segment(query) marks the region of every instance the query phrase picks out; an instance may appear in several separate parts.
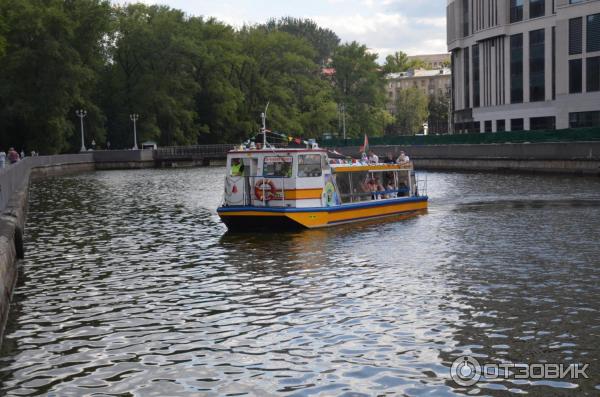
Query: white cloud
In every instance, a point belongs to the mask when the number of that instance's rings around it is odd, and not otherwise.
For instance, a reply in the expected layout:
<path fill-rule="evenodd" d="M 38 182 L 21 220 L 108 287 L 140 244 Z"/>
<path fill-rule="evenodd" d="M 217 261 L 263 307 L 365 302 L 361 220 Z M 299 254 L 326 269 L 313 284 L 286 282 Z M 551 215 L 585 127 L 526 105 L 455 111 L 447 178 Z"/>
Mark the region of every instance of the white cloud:
<path fill-rule="evenodd" d="M 422 18 L 417 18 L 413 21 L 418 24 L 430 26 L 442 29 L 446 29 L 446 17 L 426 17 Z"/>
<path fill-rule="evenodd" d="M 388 14 L 378 13 L 372 16 L 366 16 L 358 14 L 347 16 L 313 16 L 309 17 L 321 26 L 328 28 L 334 31 L 343 38 L 346 34 L 355 35 L 361 35 L 380 32 L 385 29 L 400 29 L 408 23 L 408 20 L 403 16 L 399 14 Z"/>
<path fill-rule="evenodd" d="M 332 30 L 345 42 L 357 41 L 378 53 L 380 62 L 388 55 L 397 51 L 403 51 L 410 55 L 446 52 L 446 19 L 444 15 L 446 2 L 442 0 L 305 0 L 301 2 L 276 2 L 272 0 L 262 0 L 260 9 L 248 0 L 222 0 L 218 2 L 182 0 L 141 0 L 147 3 L 164 3 L 192 14 L 215 18 L 238 28 L 246 24 L 264 23 L 271 18 L 290 16 L 309 18 L 321 26 Z M 121 2 L 125 0 L 112 0 Z"/>

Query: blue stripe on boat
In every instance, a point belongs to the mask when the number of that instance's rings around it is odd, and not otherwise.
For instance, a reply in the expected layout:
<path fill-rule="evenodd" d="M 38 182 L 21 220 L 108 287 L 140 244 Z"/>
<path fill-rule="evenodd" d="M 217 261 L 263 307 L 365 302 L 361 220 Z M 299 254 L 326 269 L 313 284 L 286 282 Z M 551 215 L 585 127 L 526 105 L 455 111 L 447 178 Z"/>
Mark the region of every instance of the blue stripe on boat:
<path fill-rule="evenodd" d="M 382 207 L 391 205 L 395 205 L 403 203 L 420 202 L 428 200 L 428 196 L 421 196 L 419 197 L 412 197 L 392 199 L 381 201 L 376 200 L 353 204 L 349 204 L 331 207 L 318 207 L 296 208 L 268 207 L 242 206 L 220 207 L 216 210 L 221 213 L 232 212 L 239 212 L 243 211 L 252 212 L 258 211 L 263 212 L 286 213 L 307 212 L 333 212 L 351 210 L 375 207 Z"/>

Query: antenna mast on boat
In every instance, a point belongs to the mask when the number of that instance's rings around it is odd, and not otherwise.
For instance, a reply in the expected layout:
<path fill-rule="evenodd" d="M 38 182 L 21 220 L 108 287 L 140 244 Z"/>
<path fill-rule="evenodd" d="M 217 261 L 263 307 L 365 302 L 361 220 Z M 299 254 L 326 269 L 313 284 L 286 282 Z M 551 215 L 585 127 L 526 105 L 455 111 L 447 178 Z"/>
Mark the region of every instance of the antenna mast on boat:
<path fill-rule="evenodd" d="M 267 104 L 263 113 L 261 113 L 262 123 L 263 143 L 263 147 L 265 148 L 267 147 L 266 128 L 266 116 L 269 105 L 270 102 L 267 102 Z"/>

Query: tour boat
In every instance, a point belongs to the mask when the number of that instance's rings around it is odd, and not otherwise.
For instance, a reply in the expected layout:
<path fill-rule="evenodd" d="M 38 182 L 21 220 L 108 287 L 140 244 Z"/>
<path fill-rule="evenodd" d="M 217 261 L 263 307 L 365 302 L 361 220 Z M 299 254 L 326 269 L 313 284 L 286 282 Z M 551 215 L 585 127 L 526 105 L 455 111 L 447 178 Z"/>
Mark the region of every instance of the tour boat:
<path fill-rule="evenodd" d="M 319 228 L 383 217 L 422 212 L 427 209 L 428 199 L 425 186 L 417 181 L 411 161 L 400 164 L 370 164 L 366 162 L 330 159 L 327 150 L 321 149 L 313 143 L 308 148 L 272 148 L 267 145 L 260 148 L 249 148 L 241 147 L 228 153 L 224 196 L 222 205 L 216 211 L 230 231 L 242 231 Z"/>

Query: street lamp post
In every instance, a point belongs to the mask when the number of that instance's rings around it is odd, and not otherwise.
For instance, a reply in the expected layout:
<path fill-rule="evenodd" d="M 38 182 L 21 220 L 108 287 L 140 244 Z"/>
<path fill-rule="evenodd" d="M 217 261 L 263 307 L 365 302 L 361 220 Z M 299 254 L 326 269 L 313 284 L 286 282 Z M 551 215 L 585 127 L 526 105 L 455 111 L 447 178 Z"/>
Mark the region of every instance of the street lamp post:
<path fill-rule="evenodd" d="M 345 114 L 346 108 L 345 103 L 343 103 L 340 105 L 340 109 L 342 114 L 342 120 L 343 138 L 345 142 L 346 140 L 346 119 Z"/>
<path fill-rule="evenodd" d="M 134 150 L 138 150 L 137 142 L 137 138 L 136 123 L 139 118 L 139 114 L 137 114 L 133 113 L 135 114 L 130 114 L 130 118 L 133 122 L 134 141 L 133 151 Z"/>
<path fill-rule="evenodd" d="M 85 152 L 86 150 L 84 142 L 84 135 L 83 118 L 87 116 L 87 111 L 83 109 L 79 109 L 74 113 L 80 118 L 81 134 L 81 147 L 80 152 Z"/>

